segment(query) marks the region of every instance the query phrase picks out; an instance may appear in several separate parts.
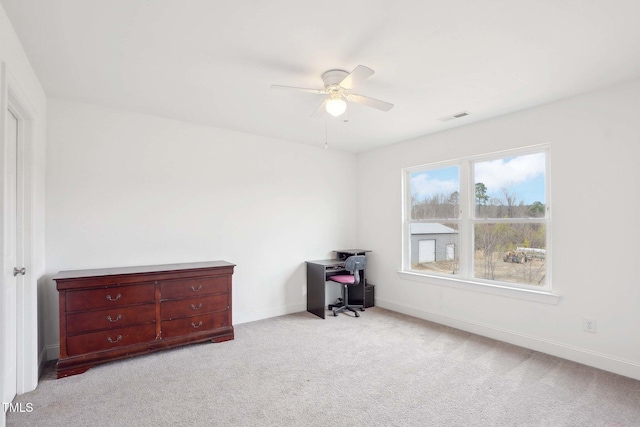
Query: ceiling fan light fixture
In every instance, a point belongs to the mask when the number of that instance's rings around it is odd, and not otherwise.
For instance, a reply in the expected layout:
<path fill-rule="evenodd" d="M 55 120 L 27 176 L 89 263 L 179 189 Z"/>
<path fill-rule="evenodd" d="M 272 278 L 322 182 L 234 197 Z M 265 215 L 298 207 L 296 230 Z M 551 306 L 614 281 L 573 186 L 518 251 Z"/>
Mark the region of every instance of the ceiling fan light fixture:
<path fill-rule="evenodd" d="M 331 99 L 326 102 L 326 111 L 334 117 L 338 117 L 346 111 L 346 103 L 343 99 L 339 98 L 334 98 L 336 99 Z"/>
<path fill-rule="evenodd" d="M 393 104 L 365 96 L 356 94 L 351 92 L 353 87 L 357 85 L 374 74 L 374 70 L 359 64 L 351 73 L 343 70 L 333 69 L 326 72 L 322 75 L 322 80 L 324 85 L 324 89 L 316 89 L 277 85 L 270 86 L 275 89 L 281 89 L 292 90 L 326 96 L 324 100 L 316 109 L 312 115 L 312 117 L 326 116 L 327 113 L 335 117 L 337 117 L 345 113 L 347 106 L 347 102 L 359 104 L 386 112 L 392 109 Z"/>

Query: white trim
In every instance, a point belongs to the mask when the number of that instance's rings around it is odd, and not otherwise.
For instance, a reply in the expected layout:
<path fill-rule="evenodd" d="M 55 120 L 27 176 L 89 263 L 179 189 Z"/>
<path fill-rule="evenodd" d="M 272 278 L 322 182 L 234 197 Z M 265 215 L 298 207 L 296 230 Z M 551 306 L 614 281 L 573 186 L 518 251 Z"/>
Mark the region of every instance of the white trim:
<path fill-rule="evenodd" d="M 560 295 L 545 291 L 539 291 L 491 284 L 467 280 L 444 277 L 403 271 L 397 271 L 400 278 L 434 285 L 454 288 L 494 295 L 502 296 L 538 302 L 557 305 L 561 297 Z"/>
<path fill-rule="evenodd" d="M 233 325 L 236 325 L 269 318 L 290 314 L 299 312 L 306 311 L 306 303 L 276 307 L 264 310 L 239 313 L 234 312 L 232 321 Z"/>
<path fill-rule="evenodd" d="M 3 61 L 0 65 L 0 109 L 2 116 L 0 120 L 0 147 L 5 151 L 6 145 L 4 126 L 6 110 L 10 109 L 19 118 L 19 160 L 18 168 L 22 178 L 22 185 L 19 191 L 18 199 L 22 206 L 22 217 L 21 222 L 23 231 L 22 250 L 22 265 L 27 268 L 27 273 L 22 279 L 22 285 L 17 288 L 17 331 L 18 337 L 17 360 L 17 393 L 22 394 L 35 389 L 37 385 L 39 365 L 38 360 L 38 318 L 37 307 L 38 295 L 37 290 L 38 284 L 34 273 L 36 268 L 34 262 L 35 258 L 34 230 L 35 182 L 33 178 L 34 153 L 34 110 L 31 106 L 25 93 L 10 73 L 6 65 Z M 4 184 L 5 166 L 0 164 L 0 176 Z M 0 256 L 4 265 L 4 249 L 0 249 Z M 4 191 L 0 190 L 0 195 L 4 198 Z"/>
<path fill-rule="evenodd" d="M 47 349 L 43 348 L 39 355 L 38 360 L 38 377 L 40 377 L 46 363 L 49 359 L 47 357 Z"/>
<path fill-rule="evenodd" d="M 45 362 L 47 361 L 54 360 L 59 360 L 60 348 L 59 344 L 55 344 L 55 345 L 46 346 L 43 350 L 45 354 L 46 359 Z"/>
<path fill-rule="evenodd" d="M 494 339 L 544 353 L 635 379 L 640 380 L 640 364 L 635 362 L 592 351 L 586 349 L 515 332 L 462 319 L 426 311 L 413 307 L 406 306 L 382 299 L 376 297 L 376 306 L 404 314 Z"/>
<path fill-rule="evenodd" d="M 474 242 L 474 228 L 476 224 L 491 223 L 529 223 L 544 224 L 546 230 L 545 241 L 548 254 L 552 254 L 551 248 L 550 171 L 550 143 L 544 143 L 517 148 L 402 168 L 401 173 L 402 182 L 401 191 L 403 196 L 402 205 L 402 251 L 399 275 L 405 279 L 523 299 L 557 304 L 560 297 L 552 293 L 551 256 L 546 257 L 544 278 L 545 284 L 539 288 L 526 284 L 484 280 L 474 277 L 474 266 L 472 249 Z M 474 164 L 481 162 L 503 158 L 507 156 L 523 156 L 544 153 L 545 157 L 545 216 L 541 218 L 475 218 Z M 410 230 L 411 224 L 416 222 L 437 223 L 454 222 L 458 224 L 458 242 L 459 270 L 455 277 L 433 273 L 422 273 L 411 268 L 411 239 Z M 459 214 L 457 218 L 447 218 L 420 220 L 411 220 L 411 203 L 410 185 L 412 173 L 451 167 L 458 167 L 459 191 L 464 193 L 464 197 L 459 197 Z"/>

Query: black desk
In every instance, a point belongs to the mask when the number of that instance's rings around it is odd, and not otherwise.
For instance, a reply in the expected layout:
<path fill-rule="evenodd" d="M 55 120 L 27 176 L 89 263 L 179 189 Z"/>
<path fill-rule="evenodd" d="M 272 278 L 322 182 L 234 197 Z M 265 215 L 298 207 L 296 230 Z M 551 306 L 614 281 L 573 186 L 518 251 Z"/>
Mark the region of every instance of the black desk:
<path fill-rule="evenodd" d="M 371 252 L 371 250 L 357 249 L 342 249 L 340 250 L 333 250 L 336 254 L 336 258 L 339 260 L 344 260 L 350 256 L 355 255 L 366 255 L 367 252 Z"/>
<path fill-rule="evenodd" d="M 307 261 L 307 311 L 324 319 L 327 308 L 327 303 L 325 299 L 325 288 L 326 282 L 330 276 L 340 274 L 350 274 L 344 267 L 346 258 L 351 255 L 365 255 L 369 250 L 352 249 L 335 251 L 339 259 L 318 260 L 314 261 Z M 365 285 L 366 284 L 365 271 L 362 272 L 360 287 L 362 285 L 362 295 L 364 295 Z"/>

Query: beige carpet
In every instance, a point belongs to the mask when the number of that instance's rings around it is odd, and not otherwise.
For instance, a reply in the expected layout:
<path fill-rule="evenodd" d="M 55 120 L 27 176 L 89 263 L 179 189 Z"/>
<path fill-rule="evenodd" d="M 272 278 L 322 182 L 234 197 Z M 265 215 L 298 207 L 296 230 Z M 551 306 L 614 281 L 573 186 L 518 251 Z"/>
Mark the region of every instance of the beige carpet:
<path fill-rule="evenodd" d="M 236 340 L 224 343 L 195 345 L 98 366 L 81 375 L 58 380 L 49 368 L 35 391 L 18 397 L 15 402 L 32 403 L 34 410 L 29 413 L 9 413 L 7 426 L 344 426 L 348 425 L 381 426 L 640 426 L 640 382 L 554 357 L 378 308 L 370 308 L 357 319 L 343 315 L 322 320 L 308 313 L 299 313 L 236 326 Z"/>

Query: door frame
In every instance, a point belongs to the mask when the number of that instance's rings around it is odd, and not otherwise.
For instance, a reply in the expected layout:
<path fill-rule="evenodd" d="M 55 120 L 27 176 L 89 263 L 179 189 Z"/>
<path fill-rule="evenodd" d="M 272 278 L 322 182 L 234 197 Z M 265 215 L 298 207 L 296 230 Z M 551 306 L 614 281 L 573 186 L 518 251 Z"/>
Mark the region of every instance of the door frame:
<path fill-rule="evenodd" d="M 5 188 L 7 170 L 6 163 L 6 152 L 9 142 L 6 137 L 7 111 L 10 110 L 18 119 L 18 158 L 17 171 L 20 184 L 17 190 L 17 199 L 22 215 L 16 220 L 21 227 L 21 241 L 18 246 L 26 273 L 18 283 L 16 312 L 17 340 L 16 393 L 20 394 L 33 390 L 37 386 L 39 369 L 38 300 L 38 275 L 40 270 L 36 264 L 34 232 L 35 182 L 33 175 L 35 162 L 34 137 L 34 110 L 31 106 L 26 95 L 12 76 L 4 62 L 0 62 L 0 197 L 2 201 L 3 210 L 0 214 L 0 271 L 11 271 L 15 266 L 6 265 L 5 250 L 7 234 L 4 229 L 4 221 L 7 204 Z M 0 316 L 6 316 L 6 309 L 0 303 Z M 0 344 L 5 340 L 4 333 L 0 337 Z M 3 317 L 0 323 L 5 324 Z M 4 386 L 4 377 L 1 384 Z"/>

